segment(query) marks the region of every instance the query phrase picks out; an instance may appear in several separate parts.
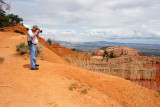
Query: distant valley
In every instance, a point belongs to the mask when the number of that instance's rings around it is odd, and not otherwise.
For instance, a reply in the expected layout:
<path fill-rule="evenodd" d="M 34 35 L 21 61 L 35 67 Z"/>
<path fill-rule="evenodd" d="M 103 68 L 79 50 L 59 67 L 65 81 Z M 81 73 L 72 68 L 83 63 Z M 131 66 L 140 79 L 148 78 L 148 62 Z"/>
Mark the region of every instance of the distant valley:
<path fill-rule="evenodd" d="M 58 41 L 52 41 L 53 43 L 56 42 L 60 43 L 61 45 L 62 46 L 72 49 L 74 48 L 82 51 L 87 51 L 94 50 L 107 46 L 123 46 L 131 48 L 138 49 L 138 51 L 144 54 L 149 55 L 153 55 L 160 56 L 160 44 L 149 44 L 133 43 L 126 43 L 110 42 L 103 41 L 91 42 L 74 42 Z"/>

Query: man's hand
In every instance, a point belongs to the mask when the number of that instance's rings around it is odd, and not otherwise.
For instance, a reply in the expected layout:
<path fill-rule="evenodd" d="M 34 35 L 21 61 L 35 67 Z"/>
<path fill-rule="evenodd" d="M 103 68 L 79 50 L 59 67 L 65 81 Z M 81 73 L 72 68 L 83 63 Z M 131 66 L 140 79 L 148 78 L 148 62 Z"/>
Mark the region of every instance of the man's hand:
<path fill-rule="evenodd" d="M 37 34 L 39 37 L 40 30 L 39 29 L 37 30 L 36 31 L 31 38 L 33 39 Z"/>
<path fill-rule="evenodd" d="M 36 31 L 37 34 L 41 32 L 40 31 L 39 29 L 37 30 Z"/>
<path fill-rule="evenodd" d="M 39 38 L 40 29 L 39 31 L 39 29 L 35 32 L 37 32 L 37 37 Z"/>

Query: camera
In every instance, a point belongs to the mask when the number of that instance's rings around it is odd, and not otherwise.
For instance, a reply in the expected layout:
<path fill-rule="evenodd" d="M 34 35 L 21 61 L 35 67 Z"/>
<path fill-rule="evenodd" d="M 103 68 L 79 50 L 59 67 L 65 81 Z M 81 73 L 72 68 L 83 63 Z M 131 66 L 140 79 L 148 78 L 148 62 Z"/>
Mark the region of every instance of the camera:
<path fill-rule="evenodd" d="M 35 29 L 40 31 L 41 34 L 42 32 L 42 30 L 38 29 Z"/>
<path fill-rule="evenodd" d="M 42 30 L 38 29 L 40 30 L 40 33 L 42 33 Z"/>

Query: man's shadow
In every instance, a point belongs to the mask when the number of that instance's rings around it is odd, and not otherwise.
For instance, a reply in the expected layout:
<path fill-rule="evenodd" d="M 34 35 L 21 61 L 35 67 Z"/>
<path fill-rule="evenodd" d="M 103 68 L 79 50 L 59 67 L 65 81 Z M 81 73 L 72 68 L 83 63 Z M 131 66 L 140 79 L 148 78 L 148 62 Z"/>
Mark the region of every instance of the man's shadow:
<path fill-rule="evenodd" d="M 30 69 L 30 64 L 24 64 L 23 67 L 26 68 Z"/>

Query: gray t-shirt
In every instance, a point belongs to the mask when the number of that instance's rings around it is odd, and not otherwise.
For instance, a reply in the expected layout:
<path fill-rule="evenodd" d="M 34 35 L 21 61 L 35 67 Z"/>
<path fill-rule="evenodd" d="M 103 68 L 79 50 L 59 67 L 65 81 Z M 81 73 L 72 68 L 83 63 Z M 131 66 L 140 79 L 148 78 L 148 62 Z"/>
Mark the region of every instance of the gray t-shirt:
<path fill-rule="evenodd" d="M 33 36 L 34 32 L 31 30 L 29 30 L 28 33 L 28 41 L 32 41 L 33 44 L 38 44 L 37 34 L 32 40 L 31 36 Z"/>

